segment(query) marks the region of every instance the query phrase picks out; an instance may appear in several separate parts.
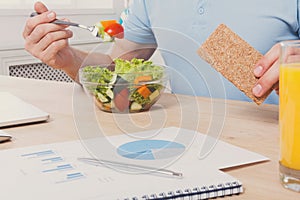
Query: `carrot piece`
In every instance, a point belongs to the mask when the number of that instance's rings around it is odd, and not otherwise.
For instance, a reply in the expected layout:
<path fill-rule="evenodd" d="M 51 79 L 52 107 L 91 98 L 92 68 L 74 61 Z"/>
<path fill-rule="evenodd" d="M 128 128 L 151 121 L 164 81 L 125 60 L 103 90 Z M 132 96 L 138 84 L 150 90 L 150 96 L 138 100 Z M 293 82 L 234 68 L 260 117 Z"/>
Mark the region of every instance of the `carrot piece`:
<path fill-rule="evenodd" d="M 100 22 L 104 29 L 111 25 L 112 24 L 118 23 L 117 22 L 117 20 L 102 20 L 104 21 L 100 21 Z"/>
<path fill-rule="evenodd" d="M 151 81 L 152 80 L 152 76 L 148 75 L 146 76 L 139 76 L 135 78 L 134 83 L 134 84 L 138 84 L 139 82 L 146 81 Z"/>
<path fill-rule="evenodd" d="M 143 96 L 145 99 L 150 96 L 151 92 L 148 88 L 147 86 L 143 85 L 142 86 L 137 89 L 139 90 L 137 90 L 139 94 Z"/>

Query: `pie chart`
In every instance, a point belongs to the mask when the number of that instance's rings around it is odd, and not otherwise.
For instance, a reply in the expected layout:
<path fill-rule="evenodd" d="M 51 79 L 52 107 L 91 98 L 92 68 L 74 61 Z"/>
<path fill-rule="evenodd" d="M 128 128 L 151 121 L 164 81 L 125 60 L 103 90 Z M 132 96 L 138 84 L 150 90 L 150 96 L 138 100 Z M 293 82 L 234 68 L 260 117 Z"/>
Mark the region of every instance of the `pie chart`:
<path fill-rule="evenodd" d="M 163 140 L 138 140 L 140 141 L 135 141 L 126 143 L 118 147 L 117 152 L 117 153 L 123 157 L 131 159 L 142 160 L 148 160 L 165 159 L 177 156 L 181 154 L 185 151 L 185 146 L 179 143 Z"/>

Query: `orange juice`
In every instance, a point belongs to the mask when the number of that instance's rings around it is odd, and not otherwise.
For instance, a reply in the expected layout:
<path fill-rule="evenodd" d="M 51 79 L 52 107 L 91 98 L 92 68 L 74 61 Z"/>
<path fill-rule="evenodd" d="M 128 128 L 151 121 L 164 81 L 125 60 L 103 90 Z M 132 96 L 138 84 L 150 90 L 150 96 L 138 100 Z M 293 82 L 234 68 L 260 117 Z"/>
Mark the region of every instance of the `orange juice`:
<path fill-rule="evenodd" d="M 281 148 L 280 157 L 280 163 L 284 166 L 296 170 L 300 170 L 300 63 L 294 63 L 292 64 L 285 64 L 280 66 L 280 77 L 279 81 L 280 95 L 279 94 L 280 102 L 280 112 L 279 116 L 280 134 L 280 150 Z"/>

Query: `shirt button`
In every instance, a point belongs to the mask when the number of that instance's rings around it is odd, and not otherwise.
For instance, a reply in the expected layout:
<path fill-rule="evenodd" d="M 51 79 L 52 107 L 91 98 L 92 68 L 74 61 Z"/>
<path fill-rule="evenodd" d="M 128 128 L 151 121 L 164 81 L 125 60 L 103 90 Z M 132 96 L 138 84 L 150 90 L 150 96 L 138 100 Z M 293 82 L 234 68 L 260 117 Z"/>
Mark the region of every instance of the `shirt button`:
<path fill-rule="evenodd" d="M 201 6 L 198 10 L 199 15 L 200 14 L 203 14 L 204 12 L 204 8 L 202 7 Z"/>

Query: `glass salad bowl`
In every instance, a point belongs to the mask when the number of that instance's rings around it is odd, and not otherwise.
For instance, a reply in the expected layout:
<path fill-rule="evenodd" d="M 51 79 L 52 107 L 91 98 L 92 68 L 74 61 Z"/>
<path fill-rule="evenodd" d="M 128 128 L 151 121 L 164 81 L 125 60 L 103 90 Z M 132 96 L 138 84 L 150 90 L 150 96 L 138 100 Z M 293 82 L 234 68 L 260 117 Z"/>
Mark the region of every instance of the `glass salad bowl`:
<path fill-rule="evenodd" d="M 115 59 L 113 65 L 107 66 L 86 66 L 79 69 L 79 80 L 82 85 L 89 96 L 93 97 L 96 104 L 102 111 L 118 113 L 130 113 L 146 111 L 150 109 L 152 105 L 154 105 L 160 97 L 168 81 L 168 75 L 165 67 L 161 65 L 155 65 L 150 61 L 145 61 L 142 59 L 135 59 L 129 60 Z"/>

